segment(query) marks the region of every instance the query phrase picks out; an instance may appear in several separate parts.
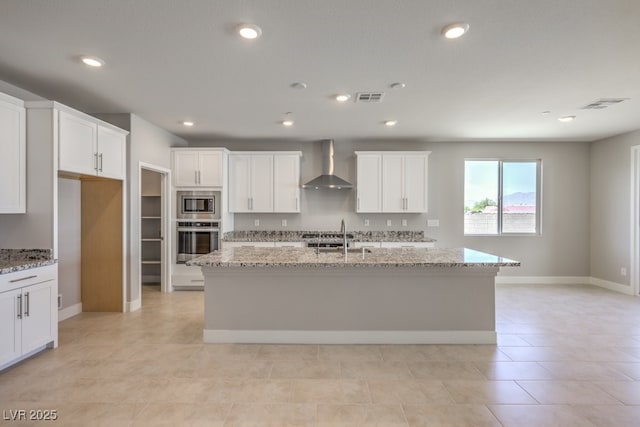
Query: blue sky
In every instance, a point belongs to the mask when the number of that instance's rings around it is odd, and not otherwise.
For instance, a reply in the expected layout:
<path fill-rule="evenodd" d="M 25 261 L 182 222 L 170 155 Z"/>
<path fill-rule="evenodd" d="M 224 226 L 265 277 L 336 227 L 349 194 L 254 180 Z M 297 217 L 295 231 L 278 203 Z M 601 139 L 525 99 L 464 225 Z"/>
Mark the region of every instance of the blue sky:
<path fill-rule="evenodd" d="M 497 202 L 498 192 L 498 161 L 465 161 L 465 206 L 472 206 L 477 202 L 488 197 Z M 527 193 L 536 191 L 536 162 L 504 162 L 503 167 L 504 196 L 519 192 Z"/>

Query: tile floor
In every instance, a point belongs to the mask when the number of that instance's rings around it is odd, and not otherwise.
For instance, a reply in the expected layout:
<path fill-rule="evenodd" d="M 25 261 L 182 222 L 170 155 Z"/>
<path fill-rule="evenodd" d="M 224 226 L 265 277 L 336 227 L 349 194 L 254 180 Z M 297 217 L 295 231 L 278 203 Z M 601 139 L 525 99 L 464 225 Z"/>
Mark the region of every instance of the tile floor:
<path fill-rule="evenodd" d="M 91 425 L 126 426 L 192 425 L 197 426 L 347 426 L 368 425 L 391 426 L 640 426 L 640 299 L 588 286 L 499 286 L 497 294 L 498 346 L 274 345 L 206 345 L 201 342 L 203 294 L 195 291 L 161 294 L 152 288 L 144 289 L 142 310 L 132 313 L 95 314 L 85 313 L 60 323 L 60 347 L 49 350 L 0 373 L 0 407 L 3 411 L 2 424 L 26 425 L 30 423 L 3 420 L 15 409 L 56 409 L 60 419 L 40 425 L 87 426 Z"/>

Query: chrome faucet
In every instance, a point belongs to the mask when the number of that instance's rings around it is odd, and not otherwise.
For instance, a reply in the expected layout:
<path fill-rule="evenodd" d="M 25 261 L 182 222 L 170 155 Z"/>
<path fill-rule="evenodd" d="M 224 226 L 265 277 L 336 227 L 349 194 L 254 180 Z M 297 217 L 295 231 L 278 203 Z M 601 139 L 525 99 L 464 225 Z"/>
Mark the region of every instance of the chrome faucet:
<path fill-rule="evenodd" d="M 341 223 L 340 233 L 343 234 L 343 255 L 347 255 L 348 242 L 347 239 L 346 227 L 344 219 L 343 220 L 342 218 Z"/>

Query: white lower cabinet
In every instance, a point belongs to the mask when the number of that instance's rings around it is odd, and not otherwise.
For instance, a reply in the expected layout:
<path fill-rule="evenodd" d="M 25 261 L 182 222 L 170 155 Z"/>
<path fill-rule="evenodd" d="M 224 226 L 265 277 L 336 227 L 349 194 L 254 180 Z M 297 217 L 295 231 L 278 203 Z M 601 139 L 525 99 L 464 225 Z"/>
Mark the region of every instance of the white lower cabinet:
<path fill-rule="evenodd" d="M 23 357 L 46 345 L 57 347 L 57 265 L 43 267 L 21 271 L 0 276 L 0 289 L 7 289 L 0 293 L 0 370 L 18 361 Z"/>

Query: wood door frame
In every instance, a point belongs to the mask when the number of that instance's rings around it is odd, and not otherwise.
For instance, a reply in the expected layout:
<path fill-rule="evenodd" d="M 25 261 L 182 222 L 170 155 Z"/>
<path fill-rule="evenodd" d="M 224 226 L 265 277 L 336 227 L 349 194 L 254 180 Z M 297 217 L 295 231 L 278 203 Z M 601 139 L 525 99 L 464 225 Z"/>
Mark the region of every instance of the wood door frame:
<path fill-rule="evenodd" d="M 630 260 L 630 283 L 632 295 L 640 295 L 640 145 L 631 146 L 631 163 L 630 178 L 631 176 L 630 189 L 631 192 L 630 197 L 630 223 L 631 237 Z"/>
<path fill-rule="evenodd" d="M 161 215 L 161 227 L 163 238 L 163 246 L 161 252 L 161 292 L 172 292 L 172 287 L 170 283 L 171 275 L 171 253 L 172 237 L 170 216 L 171 214 L 171 170 L 160 166 L 144 162 L 139 162 L 138 169 L 138 209 L 136 213 L 136 220 L 138 224 L 139 237 L 141 236 L 142 230 L 141 212 L 142 208 L 141 197 L 142 199 L 142 170 L 144 169 L 161 174 L 161 196 L 162 200 Z M 140 266 L 138 270 L 137 284 L 140 297 L 142 300 L 142 270 Z M 136 262 L 141 265 L 142 244 L 141 239 L 138 237 L 138 258 Z"/>

